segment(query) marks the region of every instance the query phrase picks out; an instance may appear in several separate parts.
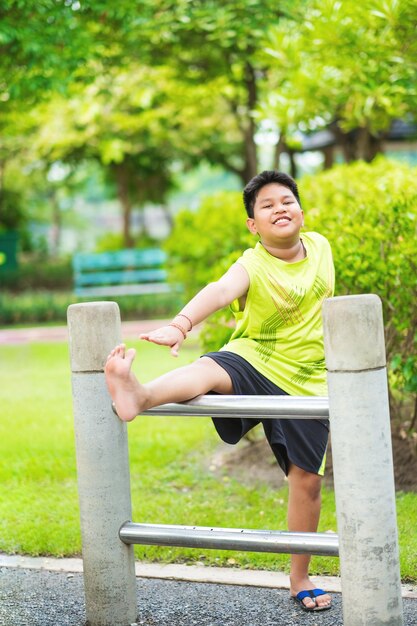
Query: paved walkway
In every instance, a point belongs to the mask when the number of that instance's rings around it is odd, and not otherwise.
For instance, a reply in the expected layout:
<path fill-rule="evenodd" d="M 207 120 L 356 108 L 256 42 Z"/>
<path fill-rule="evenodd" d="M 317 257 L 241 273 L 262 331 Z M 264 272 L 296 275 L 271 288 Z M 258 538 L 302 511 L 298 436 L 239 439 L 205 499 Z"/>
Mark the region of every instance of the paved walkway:
<path fill-rule="evenodd" d="M 67 330 L 67 326 L 46 326 L 30 328 L 9 328 L 0 329 L 0 345 L 11 344 L 20 344 L 30 342 L 58 342 L 67 341 L 68 337 Z M 141 320 L 143 321 L 122 322 L 122 335 L 123 339 L 130 339 L 137 338 L 140 333 L 148 331 L 168 323 L 167 320 Z M 192 333 L 196 332 L 194 328 Z"/>
<path fill-rule="evenodd" d="M 136 625 L 153 626 L 300 626 L 343 626 L 342 599 L 340 593 L 333 593 L 333 606 L 331 610 L 307 615 L 289 597 L 287 576 L 277 573 L 178 565 L 163 566 L 137 563 L 137 589 L 138 615 Z M 0 555 L 0 626 L 85 626 L 86 619 L 83 586 L 82 567 L 80 559 L 33 559 Z M 417 593 L 403 586 L 403 594 L 410 596 L 403 599 L 404 615 L 404 626 L 417 626 Z M 338 578 L 315 578 L 315 582 L 332 591 L 341 584 Z"/>
<path fill-rule="evenodd" d="M 283 573 L 264 570 L 247 570 L 235 568 L 228 568 L 197 565 L 144 563 L 137 561 L 135 566 L 136 576 L 146 578 L 233 585 L 252 586 L 256 587 L 289 589 L 289 576 Z M 71 573 L 83 573 L 83 563 L 81 558 L 74 558 L 32 557 L 0 554 L 0 568 L 4 567 L 31 570 L 41 570 Z M 312 579 L 317 586 L 323 588 L 330 592 L 341 593 L 341 578 L 334 576 L 316 576 Z M 402 584 L 402 597 L 417 600 L 417 585 Z"/>

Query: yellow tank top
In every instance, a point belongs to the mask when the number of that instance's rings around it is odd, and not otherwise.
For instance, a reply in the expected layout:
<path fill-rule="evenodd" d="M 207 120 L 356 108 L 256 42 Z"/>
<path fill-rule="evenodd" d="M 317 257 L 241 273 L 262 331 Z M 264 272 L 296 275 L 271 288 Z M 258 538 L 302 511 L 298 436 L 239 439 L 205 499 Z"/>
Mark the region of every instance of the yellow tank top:
<path fill-rule="evenodd" d="M 238 354 L 249 362 L 260 373 L 291 395 L 327 396 L 327 387 L 323 340 L 322 317 L 322 305 L 324 299 L 332 296 L 334 292 L 334 269 L 330 244 L 321 234 L 311 232 L 302 234 L 301 238 L 307 254 L 303 260 L 293 263 L 288 263 L 273 256 L 258 242 L 255 248 L 246 250 L 237 262 L 242 264 L 249 274 L 250 284 L 244 309 L 240 310 L 237 300 L 231 305 L 237 324 L 230 341 L 222 349 Z"/>

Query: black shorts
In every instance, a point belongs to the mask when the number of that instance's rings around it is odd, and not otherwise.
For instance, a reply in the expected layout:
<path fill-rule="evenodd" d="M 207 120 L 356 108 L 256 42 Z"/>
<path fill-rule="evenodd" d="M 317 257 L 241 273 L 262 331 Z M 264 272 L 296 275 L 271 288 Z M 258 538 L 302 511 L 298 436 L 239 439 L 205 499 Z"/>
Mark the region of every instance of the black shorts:
<path fill-rule="evenodd" d="M 287 476 L 291 463 L 309 472 L 323 475 L 326 450 L 328 440 L 329 420 L 301 419 L 265 419 L 259 418 L 213 418 L 214 425 L 222 440 L 230 444 L 235 444 L 250 430 L 258 424 L 262 423 L 265 434 L 272 450 L 280 466 Z M 231 352 L 221 351 L 208 353 L 202 356 L 211 358 L 222 367 L 230 375 L 235 395 L 289 395 L 261 374 L 248 362 L 243 358 Z"/>

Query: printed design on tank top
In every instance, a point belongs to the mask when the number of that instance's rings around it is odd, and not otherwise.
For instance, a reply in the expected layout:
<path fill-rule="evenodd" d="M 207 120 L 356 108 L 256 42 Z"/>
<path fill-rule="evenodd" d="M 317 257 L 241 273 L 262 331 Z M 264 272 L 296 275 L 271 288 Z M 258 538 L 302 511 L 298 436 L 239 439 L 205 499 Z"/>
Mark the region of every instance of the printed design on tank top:
<path fill-rule="evenodd" d="M 306 364 L 303 364 L 294 375 L 291 379 L 291 382 L 294 382 L 296 384 L 304 385 L 311 377 L 313 373 L 317 374 L 317 372 L 325 370 L 325 359 L 320 359 L 320 360 Z"/>
<path fill-rule="evenodd" d="M 303 321 L 303 317 L 300 306 L 305 296 L 306 290 L 304 287 L 293 286 L 289 289 L 282 285 L 273 276 L 267 275 L 274 294 L 271 297 L 274 305 L 277 310 L 268 318 L 262 323 L 259 336 L 259 340 L 256 349 L 260 354 L 262 360 L 266 362 L 270 359 L 277 342 L 277 330 L 285 326 L 290 326 L 298 324 Z"/>
<path fill-rule="evenodd" d="M 332 296 L 332 290 L 330 285 L 328 281 L 317 275 L 312 286 L 312 290 L 317 300 L 321 301 L 328 297 Z"/>

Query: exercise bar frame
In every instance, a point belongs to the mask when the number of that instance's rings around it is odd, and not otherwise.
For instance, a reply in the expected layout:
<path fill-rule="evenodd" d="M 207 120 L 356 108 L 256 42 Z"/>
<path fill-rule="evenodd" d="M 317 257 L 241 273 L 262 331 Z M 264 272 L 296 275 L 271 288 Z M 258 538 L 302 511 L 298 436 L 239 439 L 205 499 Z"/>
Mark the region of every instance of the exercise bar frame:
<path fill-rule="evenodd" d="M 136 621 L 137 609 L 133 544 L 171 545 L 257 551 L 326 554 L 333 557 L 339 552 L 345 626 L 403 626 L 394 483 L 383 326 L 381 302 L 376 295 L 334 297 L 325 301 L 323 311 L 326 365 L 328 372 L 329 398 L 207 396 L 182 404 L 165 405 L 146 412 L 151 415 L 317 419 L 330 417 L 338 533 L 302 533 L 132 523 L 127 428 L 113 412 L 104 377 L 104 365 L 108 354 L 121 340 L 120 314 L 117 304 L 112 302 L 96 302 L 71 305 L 68 310 L 69 341 L 72 378 L 75 433 L 87 620 L 90 626 L 127 626 Z"/>

